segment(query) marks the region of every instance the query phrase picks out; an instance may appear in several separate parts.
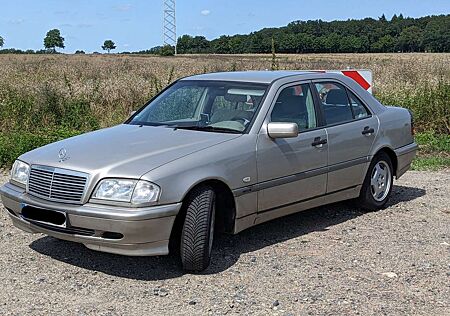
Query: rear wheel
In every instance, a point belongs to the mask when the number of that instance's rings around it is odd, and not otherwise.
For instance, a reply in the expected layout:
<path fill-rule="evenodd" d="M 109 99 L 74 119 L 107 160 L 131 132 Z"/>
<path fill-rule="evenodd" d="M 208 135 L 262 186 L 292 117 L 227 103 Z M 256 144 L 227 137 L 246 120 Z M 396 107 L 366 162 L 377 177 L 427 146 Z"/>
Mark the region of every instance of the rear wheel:
<path fill-rule="evenodd" d="M 361 190 L 359 198 L 359 202 L 362 207 L 368 210 L 372 211 L 383 208 L 386 204 L 391 194 L 393 183 L 393 169 L 391 159 L 386 153 L 382 152 L 375 156 L 370 165 Z"/>
<path fill-rule="evenodd" d="M 186 215 L 182 230 L 180 250 L 182 265 L 185 270 L 197 272 L 205 270 L 209 266 L 214 236 L 215 214 L 215 192 L 210 186 L 202 186 L 195 189 L 188 198 L 186 206 Z"/>

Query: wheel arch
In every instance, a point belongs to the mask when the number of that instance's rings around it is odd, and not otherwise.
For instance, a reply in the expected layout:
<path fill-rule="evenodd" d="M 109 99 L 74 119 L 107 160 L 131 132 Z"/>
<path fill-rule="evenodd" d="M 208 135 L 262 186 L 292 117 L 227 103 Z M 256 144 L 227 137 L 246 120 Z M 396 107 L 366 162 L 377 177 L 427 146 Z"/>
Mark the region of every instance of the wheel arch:
<path fill-rule="evenodd" d="M 212 187 L 216 194 L 216 229 L 223 232 L 232 233 L 234 229 L 236 214 L 236 203 L 231 189 L 223 180 L 215 178 L 208 179 L 204 179 L 193 184 L 186 192 L 182 200 L 182 206 L 175 220 L 172 230 L 170 240 L 171 238 L 171 243 L 178 242 L 184 222 L 186 214 L 187 202 L 188 198 L 193 191 L 200 186 L 208 186 Z"/>
<path fill-rule="evenodd" d="M 398 169 L 398 159 L 396 154 L 394 150 L 391 148 L 387 146 L 385 146 L 378 149 L 373 156 L 374 157 L 375 157 L 382 152 L 386 153 L 389 157 L 391 160 L 393 169 L 393 173 L 396 177 Z"/>

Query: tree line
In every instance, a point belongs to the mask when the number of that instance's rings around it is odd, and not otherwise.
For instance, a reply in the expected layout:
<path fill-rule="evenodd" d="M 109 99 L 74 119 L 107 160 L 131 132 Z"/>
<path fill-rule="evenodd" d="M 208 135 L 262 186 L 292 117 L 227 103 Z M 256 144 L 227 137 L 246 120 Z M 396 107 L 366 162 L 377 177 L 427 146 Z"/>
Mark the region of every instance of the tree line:
<path fill-rule="evenodd" d="M 267 28 L 245 35 L 222 36 L 210 41 L 203 36 L 182 35 L 177 42 L 177 51 L 181 54 L 199 54 L 203 53 L 222 54 L 267 53 L 275 52 L 282 53 L 358 53 L 379 52 L 383 53 L 394 52 L 450 52 L 450 15 L 428 16 L 417 18 L 405 17 L 401 14 L 394 16 L 389 20 L 383 15 L 377 19 L 369 18 L 358 20 L 334 21 L 328 22 L 320 20 L 296 21 L 290 23 L 286 26 L 278 28 Z M 23 51 L 15 49 L 8 49 L 0 50 L 0 53 L 56 53 L 57 48 L 64 48 L 64 39 L 57 28 L 48 32 L 44 39 L 44 50 L 35 51 L 31 50 Z M 158 46 L 146 50 L 135 52 L 123 52 L 123 54 L 155 54 L 165 56 L 173 55 L 175 50 L 172 46 Z M 106 40 L 101 47 L 108 53 L 116 48 L 115 43 L 111 40 Z M 4 40 L 0 35 L 0 47 L 4 46 Z M 75 52 L 83 55 L 82 49 Z"/>
<path fill-rule="evenodd" d="M 202 36 L 183 35 L 178 39 L 177 48 L 178 53 L 207 53 L 230 54 L 255 53 L 270 53 L 272 49 L 272 39 L 273 39 L 276 51 L 280 53 L 357 53 L 380 52 L 384 53 L 391 52 L 450 52 L 450 15 L 430 16 L 418 18 L 406 18 L 401 15 L 394 15 L 390 21 L 383 15 L 377 19 L 369 18 L 358 20 L 336 21 L 328 22 L 320 20 L 298 21 L 293 22 L 284 27 L 278 28 L 268 28 L 246 35 L 222 36 L 210 41 Z"/>

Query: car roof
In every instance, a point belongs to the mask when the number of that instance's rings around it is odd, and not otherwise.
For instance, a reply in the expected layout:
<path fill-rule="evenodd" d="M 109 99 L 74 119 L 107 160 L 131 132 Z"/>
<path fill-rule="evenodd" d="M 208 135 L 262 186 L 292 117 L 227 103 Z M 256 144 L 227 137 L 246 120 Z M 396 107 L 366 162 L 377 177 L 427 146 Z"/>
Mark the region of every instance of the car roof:
<path fill-rule="evenodd" d="M 310 71 L 267 71 L 249 71 L 227 72 L 220 72 L 197 75 L 192 76 L 181 79 L 184 80 L 202 80 L 225 81 L 245 82 L 260 83 L 269 84 L 277 80 L 282 79 L 286 77 L 304 75 L 313 74 L 318 72 Z"/>

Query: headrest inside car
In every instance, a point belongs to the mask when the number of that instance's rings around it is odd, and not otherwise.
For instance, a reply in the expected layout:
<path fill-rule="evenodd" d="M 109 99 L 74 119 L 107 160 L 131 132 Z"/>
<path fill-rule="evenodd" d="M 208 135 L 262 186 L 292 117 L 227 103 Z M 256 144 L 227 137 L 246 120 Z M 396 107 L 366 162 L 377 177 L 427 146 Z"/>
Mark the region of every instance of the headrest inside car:
<path fill-rule="evenodd" d="M 245 95 L 232 94 L 226 93 L 224 97 L 226 101 L 233 102 L 238 102 L 242 103 L 247 102 L 247 96 Z"/>

